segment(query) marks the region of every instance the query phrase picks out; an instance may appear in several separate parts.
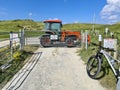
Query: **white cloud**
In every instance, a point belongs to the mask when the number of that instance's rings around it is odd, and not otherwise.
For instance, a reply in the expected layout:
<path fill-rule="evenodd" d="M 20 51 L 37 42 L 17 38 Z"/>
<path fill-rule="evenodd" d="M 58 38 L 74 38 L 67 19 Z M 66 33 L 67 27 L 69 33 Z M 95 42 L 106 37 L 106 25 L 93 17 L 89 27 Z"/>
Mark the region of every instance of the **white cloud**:
<path fill-rule="evenodd" d="M 54 20 L 60 20 L 58 18 L 54 18 Z"/>
<path fill-rule="evenodd" d="M 112 23 L 120 21 L 120 0 L 107 0 L 107 3 L 103 8 L 101 12 L 101 18 L 108 21 L 108 22 L 112 22 Z"/>
<path fill-rule="evenodd" d="M 34 14 L 30 12 L 28 15 L 30 16 L 28 17 L 30 17 Z"/>
<path fill-rule="evenodd" d="M 74 23 L 79 23 L 79 21 L 74 21 Z"/>

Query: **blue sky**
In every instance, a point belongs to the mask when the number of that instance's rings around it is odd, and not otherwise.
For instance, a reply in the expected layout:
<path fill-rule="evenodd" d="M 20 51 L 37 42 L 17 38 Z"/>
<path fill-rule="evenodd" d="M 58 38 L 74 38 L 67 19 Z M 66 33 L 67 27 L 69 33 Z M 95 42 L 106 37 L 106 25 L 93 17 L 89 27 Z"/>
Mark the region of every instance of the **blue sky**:
<path fill-rule="evenodd" d="M 120 5 L 118 2 L 120 2 L 120 0 L 0 0 L 0 20 L 6 20 L 23 19 L 32 19 L 36 21 L 42 21 L 48 19 L 60 19 L 64 22 L 62 23 L 71 23 L 75 22 L 86 23 L 92 23 L 93 21 L 93 17 L 95 14 L 95 22 L 98 23 L 107 23 L 111 22 L 112 18 L 114 18 L 114 20 L 116 16 L 115 15 L 109 19 L 107 15 L 107 12 L 111 13 L 113 11 L 109 12 L 111 10 L 107 10 L 112 6 L 107 6 L 115 3 L 116 4 L 118 3 Z"/>

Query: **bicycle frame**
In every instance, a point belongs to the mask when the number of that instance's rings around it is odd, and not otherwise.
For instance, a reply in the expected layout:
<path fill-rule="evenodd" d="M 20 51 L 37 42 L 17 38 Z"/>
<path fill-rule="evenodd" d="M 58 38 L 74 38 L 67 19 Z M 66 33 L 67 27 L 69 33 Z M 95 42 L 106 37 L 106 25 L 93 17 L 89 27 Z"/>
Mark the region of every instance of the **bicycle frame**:
<path fill-rule="evenodd" d="M 100 52 L 100 53 L 104 55 L 107 60 L 107 61 L 109 64 L 114 74 L 117 78 L 120 78 L 119 74 L 117 73 L 114 67 L 111 62 L 111 60 L 114 60 L 118 62 L 120 61 L 114 59 L 113 57 L 108 54 L 108 52 L 106 52 L 106 51 L 101 49 Z"/>

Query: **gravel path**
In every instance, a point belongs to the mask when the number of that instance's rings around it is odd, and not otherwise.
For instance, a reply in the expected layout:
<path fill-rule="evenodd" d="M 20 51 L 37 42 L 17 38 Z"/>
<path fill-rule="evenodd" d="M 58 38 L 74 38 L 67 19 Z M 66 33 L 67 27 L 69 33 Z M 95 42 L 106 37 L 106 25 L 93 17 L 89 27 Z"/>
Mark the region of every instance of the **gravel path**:
<path fill-rule="evenodd" d="M 40 59 L 37 64 L 31 72 L 27 78 L 18 90 L 105 90 L 99 83 L 99 82 L 88 77 L 88 75 L 87 75 L 84 62 L 79 58 L 81 57 L 76 54 L 77 48 L 39 48 L 38 52 L 42 52 L 42 55 Z"/>
<path fill-rule="evenodd" d="M 0 41 L 0 48 L 6 46 L 10 44 L 10 41 L 8 40 L 4 40 L 6 41 Z"/>

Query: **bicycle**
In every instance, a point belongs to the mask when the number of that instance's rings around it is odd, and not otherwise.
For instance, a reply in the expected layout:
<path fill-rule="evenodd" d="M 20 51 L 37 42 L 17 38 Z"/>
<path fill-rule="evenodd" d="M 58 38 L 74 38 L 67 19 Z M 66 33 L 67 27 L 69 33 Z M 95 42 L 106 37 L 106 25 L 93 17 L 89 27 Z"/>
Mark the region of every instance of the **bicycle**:
<path fill-rule="evenodd" d="M 98 46 L 99 46 L 99 48 L 95 55 L 90 56 L 90 58 L 88 60 L 86 68 L 87 72 L 87 73 L 89 76 L 90 77 L 93 79 L 96 79 L 97 77 L 97 75 L 98 77 L 102 69 L 102 65 L 104 60 L 107 60 L 107 62 L 112 70 L 114 74 L 118 81 L 119 80 L 120 82 L 119 77 L 120 79 L 120 72 L 119 74 L 120 71 L 117 67 L 117 70 L 115 65 L 118 65 L 120 62 L 120 60 L 118 60 L 114 59 L 111 55 L 109 55 L 107 51 L 111 51 L 115 52 L 115 50 L 103 47 L 103 46 L 93 43 L 92 42 L 93 45 Z M 105 58 L 106 59 L 103 59 L 103 55 Z"/>

